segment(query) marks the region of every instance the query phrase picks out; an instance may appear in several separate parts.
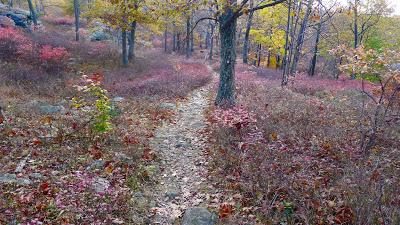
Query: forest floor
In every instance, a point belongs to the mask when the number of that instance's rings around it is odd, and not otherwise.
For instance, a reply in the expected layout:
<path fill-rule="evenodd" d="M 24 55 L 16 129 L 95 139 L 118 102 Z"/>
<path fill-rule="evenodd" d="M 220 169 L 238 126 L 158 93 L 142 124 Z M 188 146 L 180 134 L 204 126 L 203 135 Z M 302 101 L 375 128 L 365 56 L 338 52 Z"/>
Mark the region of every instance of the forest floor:
<path fill-rule="evenodd" d="M 64 48 L 69 54 L 68 60 L 63 64 L 57 61 L 46 64 L 34 57 L 8 57 L 0 60 L 0 92 L 5 118 L 0 124 L 0 224 L 191 224 L 196 219 L 212 225 L 218 216 L 218 224 L 312 224 L 316 221 L 321 224 L 369 224 L 372 217 L 380 217 L 384 214 L 397 218 L 399 197 L 398 142 L 399 127 L 387 127 L 385 139 L 367 156 L 358 150 L 359 133 L 353 129 L 358 125 L 362 97 L 359 92 L 360 82 L 356 80 L 341 79 L 337 80 L 303 76 L 291 77 L 288 87 L 280 87 L 281 71 L 246 65 L 238 62 L 236 66 L 236 88 L 237 106 L 230 109 L 220 109 L 211 104 L 216 92 L 218 61 L 204 62 L 199 50 L 190 60 L 176 53 L 163 53 L 161 48 L 144 49 L 127 68 L 119 67 L 120 55 L 113 42 L 74 42 L 72 27 L 48 26 L 46 31 L 33 34 L 19 33 L 20 39 L 39 48 L 47 45 Z M 88 77 L 99 81 L 111 104 L 111 131 L 100 133 L 92 129 L 93 115 L 73 107 L 72 97 L 85 97 L 76 87 L 86 83 Z M 10 42 L 18 46 L 12 35 Z"/>

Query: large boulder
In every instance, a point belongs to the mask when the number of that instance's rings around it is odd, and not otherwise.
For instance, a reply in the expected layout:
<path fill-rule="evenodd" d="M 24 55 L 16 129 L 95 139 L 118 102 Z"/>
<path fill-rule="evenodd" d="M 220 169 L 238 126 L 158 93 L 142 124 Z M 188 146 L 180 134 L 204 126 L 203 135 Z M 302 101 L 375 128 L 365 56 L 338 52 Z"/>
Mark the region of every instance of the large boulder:
<path fill-rule="evenodd" d="M 22 9 L 16 8 L 11 8 L 3 4 L 0 4 L 0 16 L 4 16 L 9 18 L 10 19 L 14 22 L 16 26 L 19 26 L 27 29 L 31 19 L 30 12 Z"/>
<path fill-rule="evenodd" d="M 216 222 L 216 215 L 210 212 L 205 208 L 198 207 L 194 207 L 192 208 L 188 208 L 185 212 L 184 217 L 183 215 L 182 225 L 214 225 Z"/>
<path fill-rule="evenodd" d="M 15 27 L 16 24 L 15 23 L 13 20 L 6 16 L 0 16 L 0 27 L 6 28 L 11 27 Z"/>
<path fill-rule="evenodd" d="M 91 41 L 101 41 L 110 40 L 113 38 L 111 33 L 111 29 L 103 23 L 96 21 L 89 26 L 91 27 L 89 37 Z"/>

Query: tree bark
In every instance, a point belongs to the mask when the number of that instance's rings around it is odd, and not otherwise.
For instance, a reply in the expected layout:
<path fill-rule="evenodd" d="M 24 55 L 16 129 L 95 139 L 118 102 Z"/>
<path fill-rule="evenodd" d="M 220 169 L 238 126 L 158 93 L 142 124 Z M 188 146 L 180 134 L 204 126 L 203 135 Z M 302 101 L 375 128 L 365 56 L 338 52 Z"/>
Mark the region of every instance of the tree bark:
<path fill-rule="evenodd" d="M 288 3 L 288 9 L 287 22 L 285 38 L 285 47 L 284 52 L 282 68 L 283 66 L 283 72 L 282 85 L 287 85 L 288 81 L 287 66 L 286 66 L 288 59 L 287 60 L 288 56 L 289 38 L 290 27 L 291 9 L 291 0 L 289 0 Z"/>
<path fill-rule="evenodd" d="M 177 51 L 180 52 L 181 48 L 180 33 L 179 31 L 176 36 L 176 40 L 177 38 L 176 42 L 177 43 L 176 46 L 177 44 L 176 48 L 177 46 Z"/>
<path fill-rule="evenodd" d="M 75 40 L 78 42 L 80 38 L 79 36 L 80 20 L 79 22 L 80 18 L 80 5 L 79 0 L 74 0 L 73 4 L 74 6 L 75 25 Z"/>
<path fill-rule="evenodd" d="M 186 58 L 189 58 L 191 54 L 190 43 L 190 17 L 188 16 L 186 20 L 186 39 L 185 37 L 186 45 Z"/>
<path fill-rule="evenodd" d="M 313 55 L 310 65 L 310 67 L 308 73 L 310 76 L 314 76 L 315 74 L 315 70 L 317 61 L 318 53 L 318 48 L 320 37 L 322 26 L 320 22 L 317 27 L 316 35 L 316 39 L 314 48 Z"/>
<path fill-rule="evenodd" d="M 168 42 L 167 44 L 168 38 L 167 33 L 168 35 L 167 31 L 167 27 L 166 26 L 164 33 L 164 52 L 167 52 L 168 46 Z"/>
<path fill-rule="evenodd" d="M 260 67 L 261 60 L 261 56 L 262 46 L 261 44 L 258 44 L 258 49 L 257 54 L 258 52 L 257 57 L 257 66 Z"/>
<path fill-rule="evenodd" d="M 135 57 L 135 46 L 136 32 L 137 22 L 135 21 L 134 20 L 131 24 L 130 36 L 128 40 L 129 41 L 128 58 L 130 60 L 134 59 Z"/>
<path fill-rule="evenodd" d="M 28 2 L 30 12 L 31 16 L 31 18 L 35 26 L 39 25 L 38 24 L 37 19 L 36 12 L 33 5 L 32 0 L 27 0 Z"/>
<path fill-rule="evenodd" d="M 357 48 L 359 43 L 359 39 L 358 22 L 358 0 L 354 0 L 355 4 L 354 5 L 354 31 L 353 29 L 354 37 L 354 48 Z"/>
<path fill-rule="evenodd" d="M 218 91 L 217 96 L 215 101 L 215 105 L 229 107 L 235 105 L 235 94 L 234 92 L 235 88 L 234 81 L 235 73 L 236 53 L 235 49 L 236 37 L 236 28 L 237 20 L 233 19 L 229 20 L 233 15 L 233 9 L 228 6 L 219 18 L 220 38 L 220 75 Z"/>
<path fill-rule="evenodd" d="M 214 52 L 213 54 L 214 42 L 214 35 L 215 25 L 211 23 L 210 26 L 211 24 L 211 29 L 210 33 L 211 31 L 210 42 L 210 49 L 209 56 L 209 60 L 212 60 L 213 58 L 213 56 Z"/>
<path fill-rule="evenodd" d="M 127 33 L 125 29 L 123 29 L 121 34 L 122 38 L 122 62 L 123 66 L 127 66 L 128 64 L 127 46 Z"/>
<path fill-rule="evenodd" d="M 252 21 L 254 13 L 255 12 L 251 11 L 248 16 L 248 20 L 247 21 L 245 35 L 243 44 L 243 48 L 242 53 L 243 63 L 246 64 L 248 63 L 249 43 L 249 37 L 252 24 Z M 253 0 L 250 0 L 249 5 L 250 3 L 250 9 L 253 8 Z"/>
<path fill-rule="evenodd" d="M 294 49 L 293 60 L 291 68 L 291 73 L 293 74 L 297 69 L 298 64 L 302 47 L 303 41 L 304 43 L 304 38 L 307 25 L 308 25 L 309 17 L 311 14 L 312 10 L 313 0 L 308 0 L 307 9 L 304 17 L 302 21 L 300 29 L 297 37 L 296 44 L 296 45 Z"/>

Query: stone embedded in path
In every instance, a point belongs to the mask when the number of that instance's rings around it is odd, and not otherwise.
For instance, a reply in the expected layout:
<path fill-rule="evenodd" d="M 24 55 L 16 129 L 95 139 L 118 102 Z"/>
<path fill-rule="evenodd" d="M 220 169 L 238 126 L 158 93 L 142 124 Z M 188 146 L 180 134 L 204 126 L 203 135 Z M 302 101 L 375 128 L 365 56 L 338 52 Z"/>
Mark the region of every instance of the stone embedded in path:
<path fill-rule="evenodd" d="M 159 106 L 160 109 L 173 110 L 177 109 L 176 108 L 176 104 L 172 103 L 170 103 L 164 102 L 166 103 L 161 103 Z"/>
<path fill-rule="evenodd" d="M 216 221 L 216 215 L 210 212 L 205 208 L 198 207 L 194 207 L 192 208 L 188 208 L 185 212 L 184 217 L 183 215 L 182 225 L 214 225 Z"/>

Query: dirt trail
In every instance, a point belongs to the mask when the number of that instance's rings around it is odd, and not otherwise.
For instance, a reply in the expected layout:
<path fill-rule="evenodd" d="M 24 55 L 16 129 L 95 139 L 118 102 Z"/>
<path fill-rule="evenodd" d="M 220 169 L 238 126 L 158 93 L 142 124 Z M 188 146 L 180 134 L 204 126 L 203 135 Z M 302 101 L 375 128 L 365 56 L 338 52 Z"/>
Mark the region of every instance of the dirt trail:
<path fill-rule="evenodd" d="M 162 160 L 161 164 L 160 183 L 155 190 L 157 198 L 156 203 L 155 213 L 152 220 L 152 224 L 176 224 L 178 220 L 185 212 L 186 208 L 204 206 L 209 198 L 208 187 L 205 176 L 207 172 L 204 151 L 207 145 L 207 141 L 200 133 L 206 126 L 204 111 L 209 104 L 208 94 L 212 85 L 210 84 L 192 92 L 188 97 L 187 101 L 179 104 L 177 108 L 176 123 L 167 123 L 157 129 L 155 136 L 151 143 L 151 147 L 159 156 Z"/>

